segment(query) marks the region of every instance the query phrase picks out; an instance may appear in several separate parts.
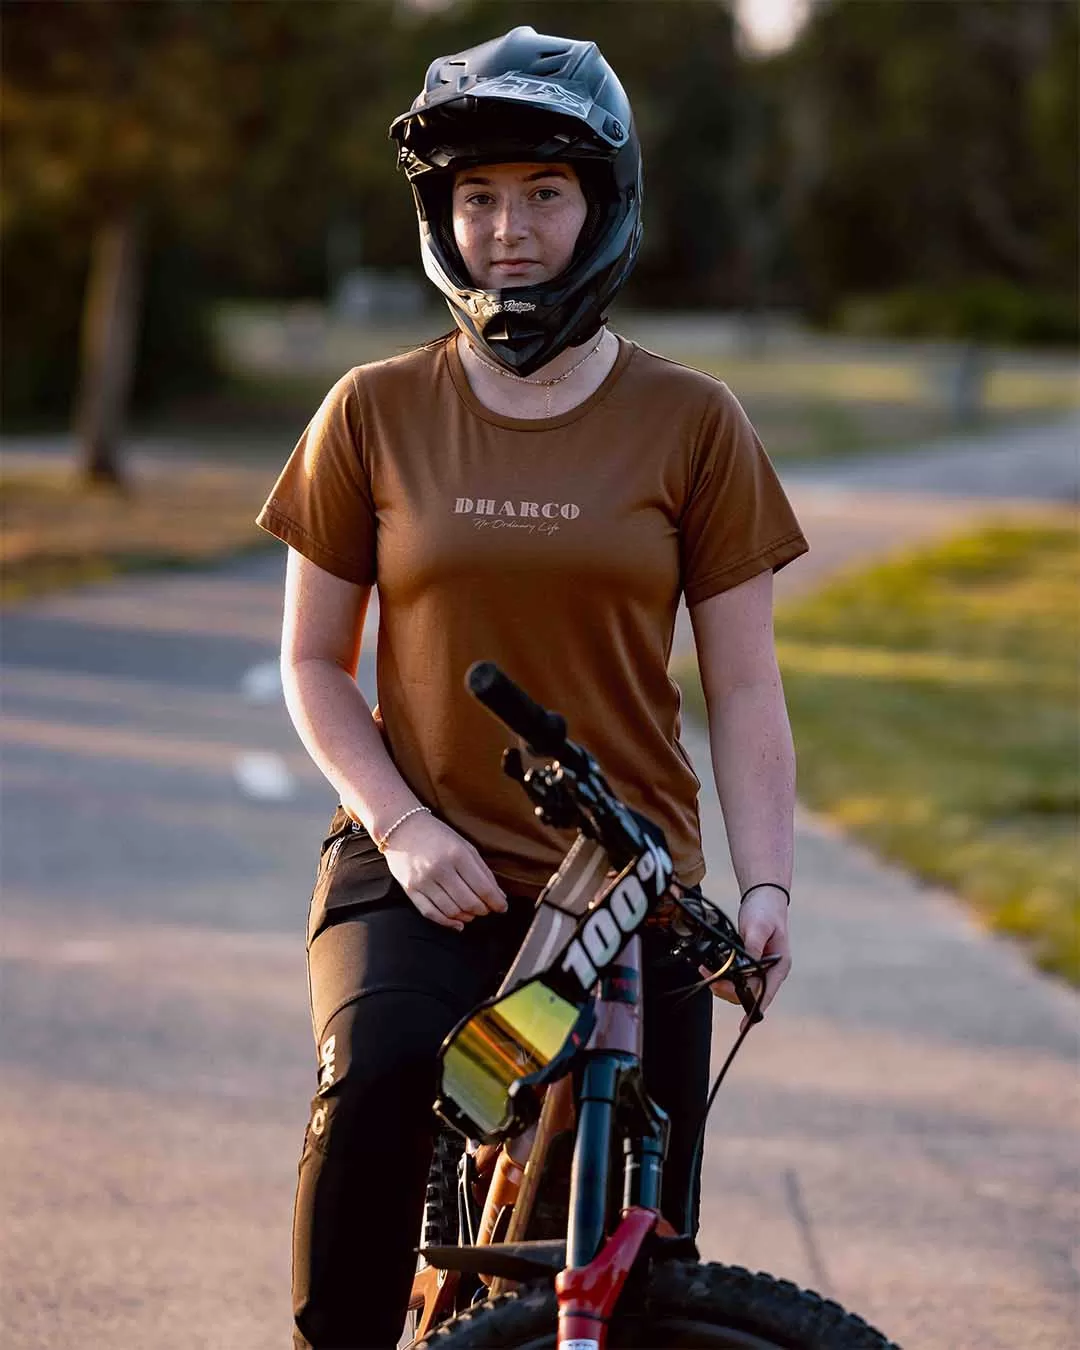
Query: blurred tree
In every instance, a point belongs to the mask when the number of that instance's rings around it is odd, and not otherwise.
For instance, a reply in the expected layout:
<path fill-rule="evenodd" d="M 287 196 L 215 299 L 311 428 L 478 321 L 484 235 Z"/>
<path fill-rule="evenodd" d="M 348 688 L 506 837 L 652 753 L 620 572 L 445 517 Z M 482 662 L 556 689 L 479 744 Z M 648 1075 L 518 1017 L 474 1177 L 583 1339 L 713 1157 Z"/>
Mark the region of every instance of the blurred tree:
<path fill-rule="evenodd" d="M 82 328 L 77 424 L 86 476 L 97 481 L 119 481 L 116 447 L 131 385 L 140 296 L 145 225 L 149 208 L 220 171 L 214 148 L 221 143 L 223 127 L 209 53 L 200 38 L 198 6 L 173 0 L 147 5 L 90 1 L 81 4 L 5 4 L 2 128 L 5 177 L 3 232 L 31 233 L 37 221 L 90 242 Z M 65 254 L 79 254 L 78 245 L 68 244 Z"/>
<path fill-rule="evenodd" d="M 1070 0 L 939 0 L 931 5 L 899 0 L 825 0 L 817 5 L 801 40 L 787 55 L 771 62 L 765 76 L 787 107 L 787 174 L 794 284 L 800 297 L 819 318 L 828 318 L 845 296 L 918 286 L 931 296 L 956 291 L 958 308 L 980 309 L 960 299 L 975 287 L 1006 283 L 1035 297 L 1077 296 L 1077 68 L 1080 9 Z"/>
<path fill-rule="evenodd" d="M 220 239 L 255 284 L 290 272 L 281 255 L 321 254 L 326 211 L 342 196 L 335 163 L 348 117 L 380 84 L 386 35 L 392 35 L 393 0 L 307 6 L 282 1 L 206 4 L 196 0 L 81 0 L 77 3 L 4 3 L 2 135 L 5 195 L 0 224 L 4 248 L 30 257 L 34 242 L 60 247 L 63 280 L 85 276 L 76 421 L 86 477 L 115 483 L 120 477 L 117 448 L 134 374 L 145 258 L 164 228 L 182 246 L 167 253 L 167 265 L 176 266 L 186 240 L 213 256 Z M 35 305 L 35 286 L 5 284 L 5 323 Z M 153 292 L 170 296 L 170 325 L 189 335 L 194 325 L 174 322 L 185 307 L 184 289 L 158 276 Z M 48 267 L 35 267 L 37 288 L 49 285 Z M 158 379 L 168 345 L 157 343 Z"/>
<path fill-rule="evenodd" d="M 223 63 L 231 121 L 231 169 L 227 192 L 201 198 L 192 214 L 193 233 L 205 264 L 226 292 L 284 296 L 323 296 L 327 288 L 330 234 L 349 231 L 361 240 L 364 261 L 392 262 L 416 256 L 410 245 L 416 226 L 407 194 L 395 179 L 394 156 L 387 140 L 388 122 L 412 99 L 415 71 L 407 49 L 413 27 L 396 0 L 326 0 L 302 5 L 293 0 L 254 4 L 231 1 L 229 8 L 231 44 Z"/>

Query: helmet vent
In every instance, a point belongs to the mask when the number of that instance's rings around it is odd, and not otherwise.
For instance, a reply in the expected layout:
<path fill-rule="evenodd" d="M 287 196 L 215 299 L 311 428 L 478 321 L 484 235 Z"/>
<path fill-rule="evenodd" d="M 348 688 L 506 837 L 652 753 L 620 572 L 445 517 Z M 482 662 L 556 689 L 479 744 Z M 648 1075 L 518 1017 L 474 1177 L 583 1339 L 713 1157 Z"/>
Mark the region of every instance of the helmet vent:
<path fill-rule="evenodd" d="M 459 90 L 463 87 L 463 79 L 468 67 L 467 61 L 460 59 L 450 59 L 443 62 L 439 68 L 437 77 L 440 83 L 445 86 L 456 85 Z"/>
<path fill-rule="evenodd" d="M 564 69 L 566 53 L 562 51 L 541 52 L 530 64 L 529 75 L 557 75 Z"/>

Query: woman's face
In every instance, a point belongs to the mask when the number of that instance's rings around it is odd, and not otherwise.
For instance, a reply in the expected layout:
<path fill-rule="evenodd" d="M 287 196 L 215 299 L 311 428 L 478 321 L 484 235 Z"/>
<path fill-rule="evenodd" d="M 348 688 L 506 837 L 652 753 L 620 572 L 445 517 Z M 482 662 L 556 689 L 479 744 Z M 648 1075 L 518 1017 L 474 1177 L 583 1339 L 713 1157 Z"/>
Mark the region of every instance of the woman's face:
<path fill-rule="evenodd" d="M 506 163 L 461 170 L 456 173 L 453 190 L 453 231 L 456 242 L 475 287 L 490 290 L 536 285 L 555 277 L 568 266 L 587 213 L 587 205 L 575 170 L 567 163 Z"/>

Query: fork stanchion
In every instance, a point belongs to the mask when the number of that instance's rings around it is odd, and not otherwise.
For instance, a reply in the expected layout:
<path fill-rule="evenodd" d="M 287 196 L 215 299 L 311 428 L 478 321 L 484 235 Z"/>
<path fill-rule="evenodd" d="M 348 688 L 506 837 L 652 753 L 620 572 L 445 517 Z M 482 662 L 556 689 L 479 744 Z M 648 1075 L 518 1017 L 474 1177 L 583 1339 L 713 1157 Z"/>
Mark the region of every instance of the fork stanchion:
<path fill-rule="evenodd" d="M 578 1131 L 573 1157 L 570 1194 L 570 1216 L 567 1238 L 567 1266 L 572 1269 L 587 1266 L 596 1255 L 604 1236 L 610 1164 L 609 1147 L 619 1069 L 619 1057 L 601 1052 L 587 1060 L 584 1070 L 579 1109 Z"/>

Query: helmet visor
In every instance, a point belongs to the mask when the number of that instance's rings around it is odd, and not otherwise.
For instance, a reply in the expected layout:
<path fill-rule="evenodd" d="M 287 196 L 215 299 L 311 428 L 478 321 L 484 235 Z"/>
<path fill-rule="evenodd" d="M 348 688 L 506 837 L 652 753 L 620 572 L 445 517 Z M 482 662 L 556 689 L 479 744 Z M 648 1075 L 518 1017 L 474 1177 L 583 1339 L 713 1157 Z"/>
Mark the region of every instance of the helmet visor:
<path fill-rule="evenodd" d="M 627 136 L 628 130 L 590 99 L 556 85 L 543 85 L 552 94 L 544 97 L 513 93 L 511 82 L 525 86 L 540 84 L 514 75 L 477 83 L 465 94 L 449 94 L 395 120 L 389 132 L 405 152 L 431 169 L 446 169 L 467 164 L 577 158 L 610 160 Z"/>
<path fill-rule="evenodd" d="M 562 113 L 587 126 L 613 150 L 618 149 L 627 139 L 630 130 L 580 89 L 571 85 L 511 72 L 478 81 L 462 93 L 450 90 L 429 100 L 428 107 L 446 106 L 461 99 L 494 100 L 543 110 L 550 113 Z"/>

